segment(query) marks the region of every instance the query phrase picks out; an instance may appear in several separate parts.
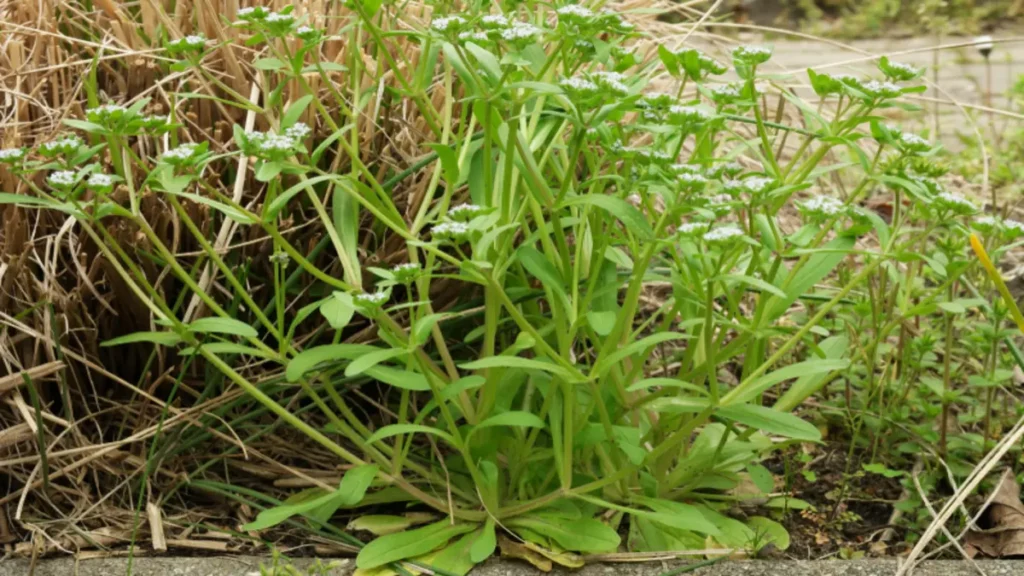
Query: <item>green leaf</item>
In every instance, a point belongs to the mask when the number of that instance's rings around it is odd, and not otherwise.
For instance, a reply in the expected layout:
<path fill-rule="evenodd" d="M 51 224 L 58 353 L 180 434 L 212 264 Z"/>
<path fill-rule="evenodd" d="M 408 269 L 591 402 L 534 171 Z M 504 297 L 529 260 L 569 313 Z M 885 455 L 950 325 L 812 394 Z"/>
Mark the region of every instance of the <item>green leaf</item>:
<path fill-rule="evenodd" d="M 749 401 L 774 385 L 786 380 L 820 374 L 826 374 L 836 371 L 846 369 L 850 364 L 849 360 L 841 359 L 813 359 L 790 365 L 761 376 L 748 383 L 743 383 L 722 398 L 722 405 L 736 404 Z"/>
<path fill-rule="evenodd" d="M 214 354 L 233 354 L 249 356 L 268 359 L 274 358 L 274 356 L 266 351 L 232 342 L 209 342 L 201 345 L 201 348 L 188 347 L 184 348 L 179 351 L 179 355 L 191 355 L 199 353 L 199 349 Z"/>
<path fill-rule="evenodd" d="M 456 152 L 449 146 L 442 144 L 432 143 L 427 145 L 435 151 L 441 164 L 446 184 L 451 188 L 457 185 L 460 173 L 458 160 Z"/>
<path fill-rule="evenodd" d="M 943 310 L 951 314 L 962 314 L 966 312 L 966 308 L 961 304 L 957 302 L 940 302 L 936 305 Z"/>
<path fill-rule="evenodd" d="M 600 336 L 607 336 L 613 330 L 617 317 L 616 311 L 591 311 L 586 314 L 587 320 L 592 329 Z"/>
<path fill-rule="evenodd" d="M 459 367 L 466 370 L 477 370 L 493 368 L 515 368 L 527 370 L 539 370 L 556 374 L 566 377 L 564 370 L 552 363 L 540 360 L 523 358 L 515 356 L 492 356 L 462 364 Z"/>
<path fill-rule="evenodd" d="M 470 549 L 470 560 L 475 563 L 480 563 L 486 560 L 493 555 L 496 547 L 496 532 L 494 519 L 489 517 L 480 532 Z"/>
<path fill-rule="evenodd" d="M 771 307 L 766 320 L 775 320 L 787 311 L 792 303 L 809 291 L 831 272 L 845 257 L 847 252 L 852 250 L 856 239 L 851 237 L 840 237 L 831 241 L 823 247 L 823 251 L 815 254 L 808 259 L 806 263 L 796 274 L 788 286 L 779 286 L 786 294 L 786 298 L 776 301 Z M 782 273 L 780 282 L 785 280 L 786 275 Z"/>
<path fill-rule="evenodd" d="M 286 68 L 286 64 L 281 60 L 277 58 L 260 58 L 253 62 L 253 67 L 260 70 L 269 71 L 274 71 Z"/>
<path fill-rule="evenodd" d="M 755 540 L 757 551 L 772 543 L 778 551 L 785 551 L 790 545 L 790 537 L 787 530 L 780 524 L 769 518 L 758 516 L 747 519 L 747 525 L 755 534 Z"/>
<path fill-rule="evenodd" d="M 529 273 L 540 281 L 543 287 L 558 298 L 562 306 L 569 308 L 568 296 L 565 291 L 565 284 L 560 273 L 550 261 L 540 252 L 531 246 L 523 245 L 517 251 L 517 258 L 523 266 Z"/>
<path fill-rule="evenodd" d="M 0 205 L 5 204 L 12 204 L 24 206 L 38 206 L 53 207 L 57 205 L 57 204 L 47 199 L 19 194 L 5 193 L 0 193 Z"/>
<path fill-rule="evenodd" d="M 531 413 L 522 411 L 509 411 L 488 418 L 476 425 L 469 434 L 471 435 L 485 428 L 505 426 L 518 427 L 544 428 L 545 424 L 539 417 Z"/>
<path fill-rule="evenodd" d="M 268 182 L 274 179 L 282 172 L 284 165 L 279 162 L 266 161 L 260 164 L 255 176 L 256 180 L 263 182 Z"/>
<path fill-rule="evenodd" d="M 478 526 L 474 524 L 461 524 L 451 525 L 448 519 L 420 528 L 399 533 L 383 536 L 371 542 L 360 551 L 356 560 L 357 567 L 364 570 L 375 568 L 397 561 L 411 558 L 428 553 L 444 545 L 453 538 L 471 531 Z"/>
<path fill-rule="evenodd" d="M 755 289 L 775 295 L 781 298 L 785 298 L 786 294 L 779 288 L 763 280 L 746 275 L 736 274 L 728 274 L 719 277 L 718 280 L 729 280 L 749 285 Z"/>
<path fill-rule="evenodd" d="M 167 331 L 161 332 L 147 331 L 133 333 L 105 341 L 100 345 L 104 347 L 143 342 L 164 346 L 173 346 L 181 343 L 181 338 L 176 333 Z"/>
<path fill-rule="evenodd" d="M 437 323 L 449 315 L 441 313 L 434 313 L 420 318 L 415 322 L 411 331 L 412 340 L 413 344 L 420 346 L 424 345 L 428 340 L 431 332 Z"/>
<path fill-rule="evenodd" d="M 666 388 L 677 388 L 691 391 L 702 395 L 706 395 L 706 390 L 702 387 L 691 383 L 678 380 L 674 378 L 655 377 L 638 381 L 628 387 L 627 391 L 647 390 L 655 387 Z"/>
<path fill-rule="evenodd" d="M 377 465 L 363 465 L 352 469 L 345 474 L 337 490 L 315 498 L 268 508 L 259 513 L 255 520 L 243 526 L 243 531 L 259 531 L 275 526 L 297 515 L 313 516 L 324 521 L 332 516 L 336 510 L 343 506 L 350 507 L 360 503 L 378 471 Z"/>
<path fill-rule="evenodd" d="M 597 553 L 610 552 L 616 550 L 621 541 L 617 532 L 605 524 L 595 519 L 586 518 L 574 520 L 561 520 L 557 518 L 541 517 L 532 515 L 513 518 L 507 521 L 506 525 L 512 528 L 524 528 L 551 539 L 564 549 L 585 553 Z"/>
<path fill-rule="evenodd" d="M 386 438 L 404 434 L 408 434 L 423 433 L 437 436 L 443 439 L 452 445 L 457 447 L 457 444 L 451 435 L 439 429 L 423 425 L 409 424 L 395 424 L 382 427 L 373 434 L 367 439 L 367 443 L 372 443 Z"/>
<path fill-rule="evenodd" d="M 480 66 L 487 74 L 491 80 L 495 80 L 501 78 L 502 74 L 499 62 L 495 55 L 483 48 L 472 42 L 467 42 L 464 46 L 467 51 L 473 54 Z"/>
<path fill-rule="evenodd" d="M 813 509 L 812 505 L 806 501 L 795 498 L 787 497 L 777 497 L 769 500 L 765 503 L 765 507 L 777 509 L 796 510 Z"/>
<path fill-rule="evenodd" d="M 792 414 L 753 404 L 742 404 L 730 406 L 720 406 L 716 412 L 718 416 L 765 432 L 799 440 L 810 441 L 820 441 L 821 433 L 816 427 Z"/>
<path fill-rule="evenodd" d="M 416 558 L 422 563 L 436 570 L 436 574 L 445 574 L 453 576 L 464 576 L 472 570 L 475 564 L 471 559 L 470 554 L 471 549 L 479 534 L 479 530 L 465 535 L 438 551 Z"/>
<path fill-rule="evenodd" d="M 212 333 L 233 335 L 248 338 L 254 338 L 258 337 L 258 332 L 251 326 L 243 322 L 232 318 L 212 317 L 206 317 L 194 321 L 188 325 L 188 329 L 192 332 L 197 333 Z"/>
<path fill-rule="evenodd" d="M 775 403 L 773 409 L 788 412 L 800 405 L 806 399 L 821 389 L 831 371 L 822 369 L 822 371 L 808 373 L 800 376 Z M 849 339 L 845 336 L 832 336 L 820 342 L 819 349 L 825 354 L 825 358 L 829 360 L 838 360 L 849 351 Z"/>
<path fill-rule="evenodd" d="M 353 377 L 363 373 L 380 363 L 401 356 L 407 355 L 409 352 L 403 349 L 389 348 L 385 349 L 379 349 L 361 356 L 355 359 L 346 367 L 345 374 L 346 377 Z"/>
<path fill-rule="evenodd" d="M 604 195 L 588 195 L 571 198 L 564 202 L 564 206 L 587 204 L 595 206 L 604 210 L 613 217 L 619 220 L 625 226 L 626 230 L 646 240 L 652 239 L 654 234 L 652 229 L 642 212 L 621 198 Z"/>
<path fill-rule="evenodd" d="M 349 294 L 341 292 L 335 292 L 332 297 L 325 300 L 319 309 L 320 313 L 334 330 L 343 330 L 351 320 L 355 311 L 355 307 Z"/>
<path fill-rule="evenodd" d="M 307 95 L 300 98 L 291 104 L 282 116 L 280 124 L 281 128 L 285 129 L 290 127 L 297 123 L 313 99 L 313 95 Z"/>
<path fill-rule="evenodd" d="M 430 391 L 430 386 L 428 380 L 424 375 L 407 370 L 378 365 L 366 370 L 365 374 L 381 382 L 388 384 L 397 388 L 413 391 Z"/>
<path fill-rule="evenodd" d="M 771 472 L 763 466 L 757 463 L 748 463 L 746 468 L 751 480 L 758 489 L 764 494 L 768 494 L 774 491 L 774 478 Z"/>
<path fill-rule="evenodd" d="M 659 332 L 643 338 L 628 345 L 617 349 L 605 358 L 601 358 L 593 367 L 591 371 L 591 375 L 602 375 L 610 368 L 626 358 L 647 350 L 663 342 L 674 340 L 681 340 L 692 339 L 689 335 L 676 332 Z"/>
<path fill-rule="evenodd" d="M 483 376 L 475 375 L 470 375 L 458 379 L 443 388 L 440 395 L 443 400 L 449 400 L 464 391 L 475 389 L 480 387 L 487 382 Z"/>
<path fill-rule="evenodd" d="M 307 349 L 295 356 L 288 364 L 286 370 L 286 377 L 289 382 L 295 382 L 306 373 L 312 370 L 322 363 L 330 361 L 337 362 L 341 360 L 356 358 L 377 348 L 368 345 L 356 344 L 335 344 L 321 346 Z"/>

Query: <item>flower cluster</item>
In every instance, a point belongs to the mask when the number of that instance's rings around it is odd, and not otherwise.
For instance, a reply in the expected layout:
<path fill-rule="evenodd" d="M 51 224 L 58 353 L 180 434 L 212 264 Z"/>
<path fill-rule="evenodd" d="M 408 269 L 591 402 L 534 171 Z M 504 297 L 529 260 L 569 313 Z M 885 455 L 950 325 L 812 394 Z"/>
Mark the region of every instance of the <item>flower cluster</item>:
<path fill-rule="evenodd" d="M 192 143 L 184 143 L 175 148 L 166 151 L 161 155 L 160 159 L 167 164 L 177 167 L 191 166 L 197 161 L 201 153 L 201 149 L 199 145 Z"/>
<path fill-rule="evenodd" d="M 0 163 L 10 164 L 14 164 L 22 160 L 26 157 L 27 153 L 25 148 L 19 148 L 0 149 Z"/>
<path fill-rule="evenodd" d="M 89 188 L 99 192 L 109 192 L 114 187 L 115 179 L 113 176 L 101 173 L 92 173 L 85 183 Z"/>
<path fill-rule="evenodd" d="M 41 144 L 38 149 L 39 153 L 45 157 L 68 156 L 77 152 L 84 144 L 83 140 L 79 137 L 75 135 L 65 135 L 51 141 Z"/>
<path fill-rule="evenodd" d="M 773 52 L 771 48 L 760 46 L 742 45 L 733 49 L 732 54 L 737 66 L 756 66 L 767 62 L 772 56 Z"/>
<path fill-rule="evenodd" d="M 468 238 L 470 233 L 470 228 L 465 222 L 443 222 L 433 226 L 431 232 L 432 236 L 438 239 L 445 240 L 462 241 Z"/>
<path fill-rule="evenodd" d="M 473 204 L 462 203 L 448 209 L 448 217 L 453 220 L 462 222 L 471 220 L 485 211 L 484 207 Z"/>
<path fill-rule="evenodd" d="M 887 57 L 882 57 L 879 62 L 878 67 L 885 77 L 893 81 L 910 81 L 919 78 L 924 72 L 924 70 L 908 64 L 890 61 Z"/>
<path fill-rule="evenodd" d="M 47 181 L 50 186 L 56 189 L 66 190 L 69 189 L 77 184 L 79 178 L 76 172 L 69 170 L 59 170 L 48 174 Z"/>
<path fill-rule="evenodd" d="M 173 55 L 196 53 L 202 50 L 205 46 L 207 41 L 206 37 L 201 34 L 193 34 L 174 40 L 168 42 L 166 46 L 169 53 Z"/>
<path fill-rule="evenodd" d="M 955 215 L 964 215 L 976 213 L 977 207 L 969 200 L 958 194 L 946 191 L 942 191 L 935 195 L 932 204 L 934 208 L 941 212 L 951 213 Z"/>
<path fill-rule="evenodd" d="M 688 78 L 699 81 L 704 79 L 711 75 L 720 75 L 725 73 L 728 69 L 726 66 L 699 50 L 692 48 L 686 48 L 671 54 L 675 60 L 672 67 L 677 67 L 683 71 Z"/>
<path fill-rule="evenodd" d="M 242 150 L 246 155 L 253 156 L 269 161 L 282 161 L 304 150 L 300 143 L 301 139 L 311 133 L 309 126 L 303 123 L 297 123 L 280 134 L 270 132 L 246 131 L 243 135 L 241 145 Z"/>
<path fill-rule="evenodd" d="M 307 26 L 296 27 L 296 18 L 291 13 L 294 7 L 288 7 L 279 12 L 271 11 L 261 6 L 249 7 L 239 9 L 236 14 L 238 19 L 235 25 L 259 30 L 272 37 L 284 37 L 294 31 L 298 37 L 304 40 L 317 40 L 320 36 L 320 31 Z"/>
<path fill-rule="evenodd" d="M 393 267 L 391 271 L 395 281 L 404 284 L 408 284 L 415 280 L 419 276 L 422 271 L 422 267 L 416 263 L 402 263 Z"/>
<path fill-rule="evenodd" d="M 832 218 L 843 215 L 847 212 L 847 208 L 845 204 L 834 197 L 826 196 L 816 196 L 808 200 L 798 204 L 798 208 L 805 217 L 814 220 L 823 220 Z"/>
<path fill-rule="evenodd" d="M 726 224 L 712 228 L 703 235 L 704 241 L 710 244 L 726 244 L 745 235 L 743 230 L 734 224 Z"/>
<path fill-rule="evenodd" d="M 365 309 L 374 309 L 378 308 L 388 301 L 389 297 L 388 293 L 384 291 L 378 291 L 371 293 L 361 293 L 353 295 L 352 299 L 355 304 Z"/>

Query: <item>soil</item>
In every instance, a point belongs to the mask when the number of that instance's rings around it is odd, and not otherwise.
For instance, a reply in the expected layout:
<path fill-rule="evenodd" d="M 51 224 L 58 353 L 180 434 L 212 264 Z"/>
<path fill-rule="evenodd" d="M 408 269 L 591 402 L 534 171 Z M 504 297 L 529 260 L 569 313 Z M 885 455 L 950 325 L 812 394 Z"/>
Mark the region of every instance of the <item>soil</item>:
<path fill-rule="evenodd" d="M 765 463 L 766 467 L 779 477 L 786 477 L 786 462 L 788 458 L 790 483 L 786 490 L 812 505 L 813 509 L 789 511 L 780 521 L 790 533 L 791 545 L 787 551 L 770 554 L 779 558 L 814 560 L 836 557 L 848 559 L 864 556 L 889 556 L 900 553 L 905 546 L 906 530 L 890 525 L 895 503 L 901 498 L 902 488 L 898 480 L 876 475 L 865 477 L 862 471 L 860 458 L 855 454 L 848 467 L 848 447 L 840 443 L 830 443 L 816 450 L 808 464 L 802 464 L 795 453 L 785 453 Z"/>

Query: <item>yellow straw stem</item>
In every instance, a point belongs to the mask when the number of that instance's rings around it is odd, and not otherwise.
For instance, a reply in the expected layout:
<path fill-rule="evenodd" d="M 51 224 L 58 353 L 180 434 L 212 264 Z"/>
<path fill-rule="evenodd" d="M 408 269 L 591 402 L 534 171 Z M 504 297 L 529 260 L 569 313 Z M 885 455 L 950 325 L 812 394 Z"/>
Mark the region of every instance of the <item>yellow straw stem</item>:
<path fill-rule="evenodd" d="M 1003 280 L 1001 275 L 994 265 L 981 242 L 976 235 L 972 233 L 970 237 L 971 246 L 1002 296 L 1020 330 L 1024 333 L 1024 318 L 1014 299 Z"/>

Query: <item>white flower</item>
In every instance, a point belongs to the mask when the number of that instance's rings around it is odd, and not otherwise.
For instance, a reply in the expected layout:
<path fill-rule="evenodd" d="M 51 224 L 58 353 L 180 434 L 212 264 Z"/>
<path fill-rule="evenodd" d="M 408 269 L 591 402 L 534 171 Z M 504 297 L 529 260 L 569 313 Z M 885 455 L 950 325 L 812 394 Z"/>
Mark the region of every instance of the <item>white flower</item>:
<path fill-rule="evenodd" d="M 508 41 L 525 40 L 540 35 L 543 31 L 532 24 L 517 21 L 507 28 L 501 31 L 502 38 Z"/>
<path fill-rule="evenodd" d="M 288 135 L 265 135 L 260 144 L 260 149 L 266 152 L 286 152 L 292 150 L 296 144 L 296 140 L 292 137 Z"/>
<path fill-rule="evenodd" d="M 461 220 L 468 220 L 473 218 L 483 212 L 486 208 L 473 204 L 463 203 L 452 207 L 448 211 L 448 216 L 454 219 Z"/>
<path fill-rule="evenodd" d="M 744 231 L 737 226 L 732 224 L 720 226 L 711 229 L 702 236 L 706 242 L 713 243 L 724 242 L 743 235 Z"/>
<path fill-rule="evenodd" d="M 77 175 L 74 171 L 66 170 L 62 170 L 60 171 L 56 171 L 50 174 L 47 178 L 49 184 L 54 187 L 72 187 L 77 181 Z"/>
<path fill-rule="evenodd" d="M 580 5 L 570 4 L 557 9 L 556 12 L 559 16 L 568 16 L 583 19 L 589 18 L 594 15 L 593 11 Z"/>
<path fill-rule="evenodd" d="M 236 14 L 238 18 L 243 18 L 251 15 L 255 12 L 256 8 L 254 7 L 243 7 L 238 10 Z"/>
<path fill-rule="evenodd" d="M 455 27 L 460 27 L 466 23 L 465 19 L 458 16 L 451 16 L 447 17 L 443 17 L 432 20 L 431 26 L 435 31 L 442 32 L 446 32 Z"/>
<path fill-rule="evenodd" d="M 827 196 L 815 196 L 800 205 L 806 211 L 815 214 L 826 216 L 833 216 L 838 215 L 844 212 L 845 206 L 842 202 L 835 198 Z"/>
<path fill-rule="evenodd" d="M 599 90 L 599 86 L 595 83 L 587 79 L 578 77 L 572 77 L 561 80 L 560 84 L 562 87 L 571 91 L 579 93 L 595 93 Z"/>
<path fill-rule="evenodd" d="M 509 24 L 509 19 L 502 14 L 488 14 L 480 18 L 480 24 L 492 28 L 506 28 Z"/>
<path fill-rule="evenodd" d="M 924 138 L 916 134 L 910 133 L 902 133 L 900 136 L 900 140 L 907 145 L 914 148 L 921 147 L 927 148 L 930 147 L 930 143 Z"/>
<path fill-rule="evenodd" d="M 707 179 L 701 174 L 684 172 L 677 175 L 677 179 L 685 186 L 694 188 L 698 188 L 706 185 Z"/>
<path fill-rule="evenodd" d="M 739 194 L 743 192 L 747 189 L 743 182 L 739 180 L 733 180 L 724 180 L 722 183 L 722 189 L 726 192 L 731 195 L 735 195 Z"/>
<path fill-rule="evenodd" d="M 460 41 L 469 41 L 484 42 L 488 40 L 489 38 L 486 32 L 480 31 L 468 31 L 462 32 L 457 36 Z"/>
<path fill-rule="evenodd" d="M 441 238 L 448 237 L 452 237 L 456 238 L 466 236 L 469 232 L 469 227 L 466 223 L 460 222 L 446 222 L 435 225 L 432 229 L 432 235 Z"/>
<path fill-rule="evenodd" d="M 1024 234 L 1024 223 L 1011 219 L 1003 220 L 1003 227 L 1008 230 L 1014 231 L 1018 234 Z"/>
<path fill-rule="evenodd" d="M 420 265 L 416 263 L 406 262 L 408 263 L 402 263 L 394 266 L 392 269 L 393 272 L 399 272 L 406 271 L 415 270 L 417 271 L 421 269 Z"/>
<path fill-rule="evenodd" d="M 23 148 L 11 148 L 9 149 L 0 149 L 0 161 L 5 161 L 9 162 L 21 159 L 25 156 L 26 152 Z"/>
<path fill-rule="evenodd" d="M 768 186 L 774 182 L 772 178 L 755 177 L 753 178 L 749 178 L 741 181 L 743 188 L 750 193 L 760 193 Z"/>
<path fill-rule="evenodd" d="M 101 173 L 94 173 L 87 179 L 87 186 L 95 188 L 110 188 L 113 184 L 113 178 L 109 175 Z"/>
<path fill-rule="evenodd" d="M 206 38 L 202 35 L 195 34 L 197 35 L 189 35 L 171 42 L 170 45 L 181 48 L 196 48 L 203 47 L 206 42 Z"/>
<path fill-rule="evenodd" d="M 316 30 L 307 25 L 303 25 L 298 27 L 295 31 L 297 35 L 303 35 L 312 33 Z"/>
<path fill-rule="evenodd" d="M 940 203 L 952 207 L 957 207 L 963 209 L 975 210 L 976 208 L 972 202 L 961 195 L 947 191 L 943 191 L 936 195 L 936 200 Z"/>
<path fill-rule="evenodd" d="M 670 167 L 673 172 L 679 175 L 688 174 L 695 175 L 699 175 L 701 170 L 700 166 L 692 164 L 674 164 Z"/>
<path fill-rule="evenodd" d="M 266 16 L 265 20 L 269 23 L 275 23 L 286 24 L 290 23 L 294 21 L 294 17 L 290 14 L 283 14 L 276 12 L 272 12 Z"/>
<path fill-rule="evenodd" d="M 627 95 L 630 89 L 624 84 L 625 76 L 621 73 L 610 71 L 600 71 L 592 74 L 598 84 L 620 95 Z"/>
<path fill-rule="evenodd" d="M 298 122 L 285 130 L 284 135 L 295 140 L 301 140 L 310 134 L 312 130 L 308 125 L 302 122 Z"/>
<path fill-rule="evenodd" d="M 772 49 L 762 46 L 742 45 L 733 49 L 732 53 L 734 57 L 755 61 L 759 63 L 762 63 L 768 60 L 772 54 Z"/>
<path fill-rule="evenodd" d="M 167 115 L 148 115 L 141 118 L 143 123 L 152 127 L 162 125 L 167 123 L 168 119 Z"/>
<path fill-rule="evenodd" d="M 721 86 L 717 86 L 711 89 L 713 96 L 717 98 L 733 99 L 737 99 L 741 97 L 741 93 L 737 87 L 730 85 L 723 85 Z"/>
<path fill-rule="evenodd" d="M 693 121 L 697 122 L 710 120 L 711 116 L 707 111 L 699 107 L 695 106 L 674 105 L 669 108 L 669 113 L 673 116 L 685 121 Z"/>
<path fill-rule="evenodd" d="M 186 143 L 167 151 L 162 154 L 161 158 L 165 160 L 178 161 L 182 161 L 190 159 L 197 152 L 197 145 L 193 143 Z"/>
<path fill-rule="evenodd" d="M 883 82 L 874 80 L 861 84 L 861 89 L 868 94 L 872 96 L 890 98 L 898 97 L 902 94 L 901 89 L 898 85 L 887 81 Z"/>
<path fill-rule="evenodd" d="M 914 76 L 918 75 L 921 71 L 920 69 L 914 66 L 905 63 L 899 62 L 889 61 L 889 67 L 905 74 L 908 76 Z"/>
<path fill-rule="evenodd" d="M 677 228 L 677 232 L 682 235 L 694 235 L 699 232 L 702 232 L 708 228 L 708 224 L 703 222 L 691 222 L 682 224 Z"/>
<path fill-rule="evenodd" d="M 370 307 L 380 306 L 388 300 L 388 294 L 384 290 L 371 293 L 364 293 L 353 295 L 353 301 L 358 305 Z"/>

